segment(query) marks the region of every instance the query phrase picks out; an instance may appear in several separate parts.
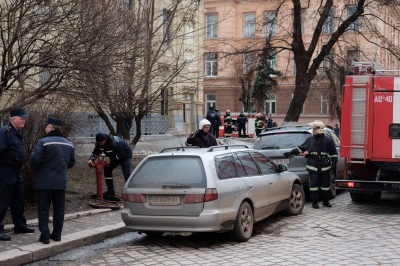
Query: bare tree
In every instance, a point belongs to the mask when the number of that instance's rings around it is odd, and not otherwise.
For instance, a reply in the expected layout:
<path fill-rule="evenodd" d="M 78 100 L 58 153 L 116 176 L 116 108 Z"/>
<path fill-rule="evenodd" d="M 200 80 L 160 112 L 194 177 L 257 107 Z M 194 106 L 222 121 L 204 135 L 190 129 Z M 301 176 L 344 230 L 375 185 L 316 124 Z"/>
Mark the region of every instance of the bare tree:
<path fill-rule="evenodd" d="M 175 1 L 161 9 L 160 1 L 153 0 L 149 1 L 138 1 L 128 7 L 115 5 L 113 1 L 101 1 L 87 10 L 89 18 L 97 18 L 99 13 L 105 15 L 89 31 L 105 31 L 109 34 L 100 36 L 98 49 L 107 54 L 108 66 L 83 75 L 83 83 L 85 87 L 82 91 L 86 100 L 105 122 L 108 128 L 112 134 L 122 133 L 124 139 L 129 140 L 133 121 L 136 126 L 136 134 L 131 144 L 136 145 L 142 134 L 141 122 L 146 115 L 152 113 L 163 113 L 169 106 L 162 105 L 162 99 L 171 97 L 175 94 L 182 93 L 182 91 L 175 91 L 171 93 L 171 88 L 178 88 L 177 83 L 193 83 L 199 75 L 188 66 L 193 63 L 186 58 L 188 52 L 183 42 L 196 31 L 195 26 L 198 22 L 196 16 L 199 6 L 199 1 Z M 105 25 L 101 22 L 107 19 L 115 18 Z M 110 118 L 117 122 L 117 128 L 114 128 Z M 90 51 L 91 54 L 98 51 Z"/>

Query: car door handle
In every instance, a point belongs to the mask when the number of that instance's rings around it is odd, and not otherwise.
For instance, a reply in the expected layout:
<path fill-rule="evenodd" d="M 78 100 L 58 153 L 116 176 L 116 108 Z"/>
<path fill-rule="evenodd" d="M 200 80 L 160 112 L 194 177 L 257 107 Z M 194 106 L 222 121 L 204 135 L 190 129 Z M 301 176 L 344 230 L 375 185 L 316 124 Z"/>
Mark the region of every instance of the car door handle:
<path fill-rule="evenodd" d="M 252 190 L 253 190 L 254 186 L 249 186 L 249 189 Z"/>

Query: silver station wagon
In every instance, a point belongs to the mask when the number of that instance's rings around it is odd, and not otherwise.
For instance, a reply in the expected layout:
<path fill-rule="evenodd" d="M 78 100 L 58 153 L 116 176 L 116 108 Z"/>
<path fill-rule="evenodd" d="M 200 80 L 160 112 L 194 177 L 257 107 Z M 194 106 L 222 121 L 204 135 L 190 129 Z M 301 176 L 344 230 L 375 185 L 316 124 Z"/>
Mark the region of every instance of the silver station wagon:
<path fill-rule="evenodd" d="M 151 237 L 160 236 L 166 232 L 229 232 L 232 239 L 239 241 L 247 241 L 252 235 L 254 223 L 263 219 L 277 212 L 285 210 L 289 215 L 297 215 L 302 212 L 305 202 L 305 198 L 300 179 L 296 174 L 287 171 L 287 167 L 283 164 L 277 165 L 268 158 L 257 151 L 242 145 L 216 146 L 208 148 L 184 147 L 175 147 L 162 150 L 159 154 L 149 155 L 138 165 L 124 186 L 123 195 L 124 207 L 121 214 L 122 219 L 128 228 L 132 229 Z"/>

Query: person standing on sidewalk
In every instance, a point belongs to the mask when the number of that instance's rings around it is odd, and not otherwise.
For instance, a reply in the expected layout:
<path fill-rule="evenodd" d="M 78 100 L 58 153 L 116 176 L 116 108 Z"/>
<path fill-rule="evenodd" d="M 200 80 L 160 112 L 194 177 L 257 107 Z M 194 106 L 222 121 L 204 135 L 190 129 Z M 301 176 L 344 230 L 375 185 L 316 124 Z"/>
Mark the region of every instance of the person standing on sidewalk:
<path fill-rule="evenodd" d="M 68 169 L 74 166 L 76 160 L 75 153 L 75 149 L 72 143 L 63 136 L 61 132 L 62 121 L 60 119 L 49 117 L 46 123 L 45 131 L 46 135 L 40 138 L 33 151 L 30 160 L 31 167 L 36 173 L 36 186 L 38 197 L 38 217 L 40 234 L 39 242 L 46 244 L 50 243 L 49 239 L 56 241 L 61 241 L 61 236 L 64 222 L 65 208 L 65 192 L 67 185 Z M 53 230 L 50 234 L 49 225 L 49 211 L 51 203 L 53 206 Z"/>
<path fill-rule="evenodd" d="M 240 114 L 237 118 L 237 121 L 239 133 L 239 137 L 246 137 L 246 123 L 248 122 L 247 118 L 244 114 L 242 110 Z"/>
<path fill-rule="evenodd" d="M 324 206 L 328 207 L 332 207 L 329 201 L 332 197 L 330 179 L 330 172 L 332 171 L 336 173 L 336 167 L 338 158 L 338 154 L 333 140 L 330 136 L 325 136 L 324 131 L 325 126 L 323 122 L 318 120 L 316 120 L 309 124 L 313 130 L 313 135 L 307 138 L 303 144 L 292 150 L 283 154 L 286 157 L 293 155 L 303 154 L 308 158 L 306 168 L 309 173 L 310 179 L 310 198 L 312 201 L 312 206 L 315 210 L 319 208 L 318 201 L 320 196 L 322 197 Z"/>
<path fill-rule="evenodd" d="M 210 121 L 206 119 L 202 119 L 199 123 L 199 130 L 195 132 L 191 132 L 189 136 L 186 141 L 186 146 L 196 146 L 200 148 L 210 147 L 213 146 L 217 146 L 218 144 L 216 138 L 211 134 L 209 132 L 211 125 Z"/>
<path fill-rule="evenodd" d="M 256 136 L 258 136 L 262 131 L 264 127 L 264 121 L 260 112 L 259 114 L 258 112 L 257 117 L 255 120 L 255 126 Z"/>
<path fill-rule="evenodd" d="M 29 228 L 26 223 L 26 219 L 24 216 L 24 183 L 23 178 L 21 175 L 21 170 L 25 162 L 26 153 L 21 130 L 24 127 L 26 119 L 28 116 L 23 108 L 10 111 L 10 123 L 0 129 L 0 212 L 0 241 L 10 241 L 11 237 L 5 234 L 3 221 L 9 207 L 11 211 L 12 221 L 14 225 L 14 233 L 32 233 L 36 230 L 33 228 Z"/>
<path fill-rule="evenodd" d="M 94 160 L 101 154 L 103 154 L 111 159 L 109 165 L 104 167 L 104 175 L 106 183 L 107 191 L 103 194 L 110 196 L 115 196 L 114 184 L 113 179 L 113 171 L 118 165 L 122 165 L 121 166 L 125 181 L 128 179 L 131 173 L 131 164 L 133 153 L 131 147 L 122 139 L 116 136 L 112 136 L 111 134 L 96 133 L 96 142 L 95 147 L 92 153 L 88 162 L 88 166 L 93 166 Z"/>
<path fill-rule="evenodd" d="M 225 136 L 225 138 L 229 138 L 231 137 L 232 129 L 232 125 L 233 125 L 232 121 L 232 117 L 228 108 L 224 117 Z"/>
<path fill-rule="evenodd" d="M 221 120 L 219 114 L 214 109 L 212 105 L 210 108 L 209 106 L 209 111 L 207 114 L 206 119 L 211 123 L 210 134 L 215 135 L 213 136 L 217 137 L 217 132 L 219 129 L 219 125 L 221 124 Z"/>

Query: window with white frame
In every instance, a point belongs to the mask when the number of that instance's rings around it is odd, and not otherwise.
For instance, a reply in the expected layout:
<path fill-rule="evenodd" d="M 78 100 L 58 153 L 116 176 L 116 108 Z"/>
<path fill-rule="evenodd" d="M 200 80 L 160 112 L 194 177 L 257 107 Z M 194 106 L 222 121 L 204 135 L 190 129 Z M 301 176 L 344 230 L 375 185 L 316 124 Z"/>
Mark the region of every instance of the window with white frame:
<path fill-rule="evenodd" d="M 321 93 L 321 113 L 322 115 L 326 115 L 329 114 L 329 97 L 327 93 Z"/>
<path fill-rule="evenodd" d="M 39 63 L 43 65 L 42 68 L 41 66 L 38 74 L 39 80 L 39 86 L 42 86 L 48 82 L 51 78 L 51 73 L 49 69 L 45 67 L 45 65 L 49 62 L 50 58 L 49 59 L 49 54 L 45 52 L 39 54 Z"/>
<path fill-rule="evenodd" d="M 268 11 L 268 12 L 265 13 L 265 17 L 266 23 L 265 25 L 266 37 L 271 37 L 276 35 L 276 30 L 277 26 L 276 21 L 276 14 L 277 13 Z"/>
<path fill-rule="evenodd" d="M 324 33 L 332 34 L 334 31 L 334 23 L 335 9 L 333 8 L 332 7 L 329 11 L 329 15 L 325 21 L 324 23 L 323 30 Z"/>
<path fill-rule="evenodd" d="M 250 13 L 248 14 L 244 14 L 244 37 L 249 37 L 251 38 L 255 36 L 255 13 Z"/>
<path fill-rule="evenodd" d="M 217 75 L 217 53 L 206 53 L 205 56 L 205 76 L 210 77 L 216 77 Z"/>
<path fill-rule="evenodd" d="M 206 106 L 205 113 L 207 113 L 210 107 L 216 107 L 216 95 L 214 94 L 207 94 L 206 97 Z"/>
<path fill-rule="evenodd" d="M 294 58 L 292 58 L 292 75 L 296 75 L 297 71 L 296 64 Z"/>
<path fill-rule="evenodd" d="M 276 114 L 276 93 L 268 93 L 266 101 L 266 106 L 265 113 L 268 114 Z"/>
<path fill-rule="evenodd" d="M 170 43 L 170 28 L 172 16 L 171 15 L 171 11 L 167 9 L 164 9 L 163 12 L 163 28 L 164 40 L 163 40 L 165 44 L 169 45 Z"/>
<path fill-rule="evenodd" d="M 324 74 L 326 71 L 327 70 L 331 69 L 331 64 L 333 61 L 333 54 L 331 53 L 327 55 L 323 60 L 318 70 L 321 73 L 319 74 Z"/>
<path fill-rule="evenodd" d="M 353 23 L 349 25 L 348 30 L 357 31 L 359 30 L 359 21 L 357 18 L 357 20 L 353 22 Z M 357 8 L 356 6 L 348 6 L 347 9 L 347 18 L 348 18 L 356 12 Z"/>
<path fill-rule="evenodd" d="M 304 35 L 305 33 L 305 21 L 306 9 L 302 9 L 301 12 L 301 34 Z"/>
<path fill-rule="evenodd" d="M 304 114 L 305 110 L 305 105 L 303 102 L 303 108 L 302 106 L 301 114 Z M 294 96 L 294 95 L 293 91 L 292 94 L 292 100 Z"/>
<path fill-rule="evenodd" d="M 45 14 L 49 14 L 50 12 L 50 0 L 36 0 L 37 13 L 40 14 L 44 15 Z"/>
<path fill-rule="evenodd" d="M 272 59 L 268 59 L 267 61 L 270 67 L 275 70 L 277 69 L 276 51 L 272 51 L 271 53 L 272 57 Z"/>
<path fill-rule="evenodd" d="M 218 33 L 217 29 L 218 25 L 218 18 L 217 14 L 210 14 L 206 15 L 206 38 L 217 38 L 217 33 Z"/>
<path fill-rule="evenodd" d="M 243 53 L 243 74 L 247 74 L 253 72 L 255 68 L 255 54 L 251 52 L 247 53 Z"/>
<path fill-rule="evenodd" d="M 348 65 L 350 65 L 354 62 L 356 62 L 360 61 L 359 58 L 359 52 L 358 50 L 350 49 L 348 50 L 346 50 L 346 61 Z"/>

